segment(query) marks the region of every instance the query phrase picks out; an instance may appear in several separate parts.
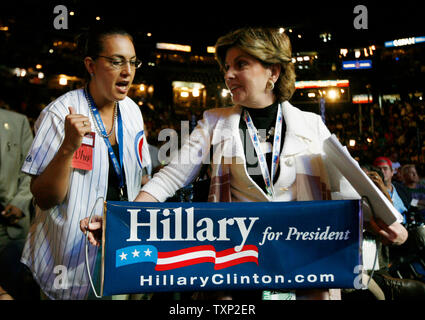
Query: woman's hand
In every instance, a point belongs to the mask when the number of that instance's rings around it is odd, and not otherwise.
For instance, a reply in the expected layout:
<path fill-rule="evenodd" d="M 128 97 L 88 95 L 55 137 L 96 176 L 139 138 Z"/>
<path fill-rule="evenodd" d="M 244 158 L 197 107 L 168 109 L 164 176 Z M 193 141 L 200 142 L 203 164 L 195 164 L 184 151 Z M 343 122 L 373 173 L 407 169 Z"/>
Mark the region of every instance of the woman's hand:
<path fill-rule="evenodd" d="M 134 201 L 137 202 L 158 202 L 158 200 L 148 193 L 143 191 L 141 191 L 135 199 Z"/>
<path fill-rule="evenodd" d="M 65 117 L 65 137 L 63 142 L 62 147 L 74 153 L 81 145 L 84 135 L 91 132 L 91 126 L 90 121 L 88 117 L 80 114 L 76 114 L 76 113 L 73 107 L 68 107 L 70 113 Z"/>
<path fill-rule="evenodd" d="M 368 223 L 366 227 L 373 233 L 381 237 L 382 243 L 385 245 L 401 245 L 407 240 L 408 236 L 408 232 L 401 223 L 395 222 L 390 225 L 385 224 L 383 221 L 378 218 L 376 219 L 371 219 Z"/>
<path fill-rule="evenodd" d="M 85 218 L 80 221 L 80 230 L 86 235 L 88 231 L 88 239 L 91 244 L 98 247 L 100 246 L 102 235 L 102 228 L 103 218 L 100 216 L 94 216 L 91 222 L 89 222 L 89 218 Z"/>
<path fill-rule="evenodd" d="M 88 231 L 88 239 L 91 244 L 99 247 L 101 242 L 102 234 L 102 228 L 103 218 L 100 216 L 94 216 L 91 222 L 89 222 L 89 217 L 85 218 L 80 221 L 80 229 L 85 235 Z M 134 201 L 141 202 L 157 202 L 159 201 L 148 193 L 141 191 Z"/>
<path fill-rule="evenodd" d="M 22 219 L 24 216 L 23 212 L 17 207 L 14 206 L 10 204 L 8 204 L 1 213 L 2 216 L 7 220 L 10 225 L 14 225 L 18 223 L 20 219 Z"/>

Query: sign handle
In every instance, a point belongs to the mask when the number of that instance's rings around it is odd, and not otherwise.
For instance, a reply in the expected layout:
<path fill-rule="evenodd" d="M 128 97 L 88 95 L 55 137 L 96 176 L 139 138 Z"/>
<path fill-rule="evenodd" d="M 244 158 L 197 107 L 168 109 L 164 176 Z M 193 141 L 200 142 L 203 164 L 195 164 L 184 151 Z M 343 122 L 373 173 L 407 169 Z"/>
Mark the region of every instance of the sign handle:
<path fill-rule="evenodd" d="M 88 232 L 86 232 L 85 247 L 85 255 L 86 269 L 87 273 L 90 283 L 92 289 L 97 299 L 98 298 L 102 298 L 102 295 L 99 295 L 96 290 L 91 276 L 89 259 L 88 257 L 89 243 L 88 236 Z M 95 204 L 91 211 L 89 218 L 89 224 L 91 221 L 94 210 L 97 206 L 99 199 L 101 199 L 103 203 L 104 202 L 104 198 L 102 197 L 97 198 L 97 199 Z"/>

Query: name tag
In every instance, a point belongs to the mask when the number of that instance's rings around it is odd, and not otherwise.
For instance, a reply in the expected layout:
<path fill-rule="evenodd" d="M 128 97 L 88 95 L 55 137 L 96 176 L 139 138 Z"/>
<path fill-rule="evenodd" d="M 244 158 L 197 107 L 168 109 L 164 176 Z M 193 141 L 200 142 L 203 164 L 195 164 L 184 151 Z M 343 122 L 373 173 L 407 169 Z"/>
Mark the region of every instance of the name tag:
<path fill-rule="evenodd" d="M 82 144 L 89 146 L 92 148 L 94 147 L 95 135 L 95 133 L 93 132 L 89 132 L 91 133 L 88 133 L 83 137 Z"/>
<path fill-rule="evenodd" d="M 272 151 L 272 144 L 269 142 L 262 142 L 264 143 L 260 143 L 260 147 L 263 154 L 271 153 Z"/>
<path fill-rule="evenodd" d="M 73 156 L 71 165 L 73 169 L 78 169 L 85 170 L 89 171 L 93 169 L 93 151 L 95 140 L 95 132 L 90 132 L 84 136 L 80 148 L 76 150 Z"/>

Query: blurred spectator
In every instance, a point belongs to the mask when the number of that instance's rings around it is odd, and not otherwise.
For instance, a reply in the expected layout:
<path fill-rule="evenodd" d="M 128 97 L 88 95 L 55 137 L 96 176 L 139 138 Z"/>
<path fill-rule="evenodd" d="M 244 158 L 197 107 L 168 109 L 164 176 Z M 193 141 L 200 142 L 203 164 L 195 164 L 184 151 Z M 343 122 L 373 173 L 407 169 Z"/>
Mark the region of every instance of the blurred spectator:
<path fill-rule="evenodd" d="M 398 162 L 398 154 L 394 147 L 391 148 L 392 151 L 389 157 L 392 163 L 392 168 L 394 172 L 394 177 L 398 172 L 400 170 L 398 170 L 401 166 L 400 162 Z"/>
<path fill-rule="evenodd" d="M 382 156 L 375 159 L 373 165 L 380 169 L 382 172 L 384 177 L 383 181 L 393 203 L 396 209 L 402 214 L 406 213 L 410 205 L 411 198 L 410 195 L 406 189 L 402 184 L 396 182 L 392 182 L 392 178 L 394 174 L 391 159 Z"/>
<path fill-rule="evenodd" d="M 421 211 L 425 211 L 425 185 L 419 183 L 419 177 L 416 170 L 416 166 L 413 164 L 407 164 L 402 167 L 402 175 L 404 184 L 406 187 L 412 198 L 411 206 L 418 207 Z"/>
<path fill-rule="evenodd" d="M 21 172 L 21 167 L 33 140 L 33 137 L 28 120 L 25 116 L 12 111 L 0 109 L 0 298 L 11 297 L 18 299 L 24 299 L 29 297 L 32 291 L 25 286 L 32 282 L 32 277 L 24 265 L 20 263 L 20 258 L 30 222 L 32 193 L 30 191 L 30 177 Z M 1 294 L 6 291 L 10 295 Z"/>

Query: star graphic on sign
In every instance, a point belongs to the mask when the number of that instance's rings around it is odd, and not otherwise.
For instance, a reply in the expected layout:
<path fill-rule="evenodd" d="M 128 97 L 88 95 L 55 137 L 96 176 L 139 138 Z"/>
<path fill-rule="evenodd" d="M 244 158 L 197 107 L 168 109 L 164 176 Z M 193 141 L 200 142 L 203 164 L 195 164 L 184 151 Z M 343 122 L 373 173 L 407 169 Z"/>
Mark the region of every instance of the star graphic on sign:
<path fill-rule="evenodd" d="M 131 253 L 133 254 L 133 258 L 138 257 L 139 257 L 139 255 L 140 251 L 136 251 L 138 250 L 136 249 Z"/>
<path fill-rule="evenodd" d="M 121 255 L 120 254 L 121 262 L 123 260 L 127 260 L 127 253 L 126 255 L 123 251 Z"/>
<path fill-rule="evenodd" d="M 152 251 L 149 250 L 149 247 L 145 252 L 144 250 L 145 256 L 151 256 Z"/>

